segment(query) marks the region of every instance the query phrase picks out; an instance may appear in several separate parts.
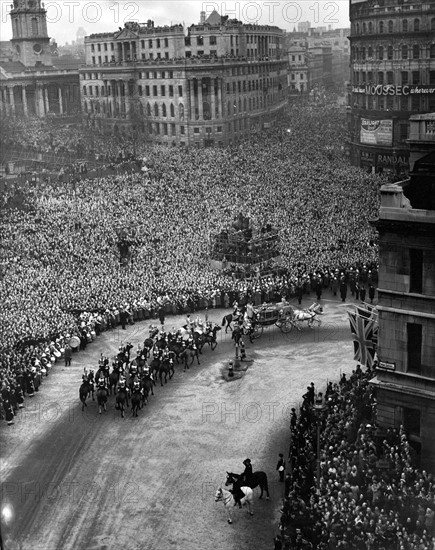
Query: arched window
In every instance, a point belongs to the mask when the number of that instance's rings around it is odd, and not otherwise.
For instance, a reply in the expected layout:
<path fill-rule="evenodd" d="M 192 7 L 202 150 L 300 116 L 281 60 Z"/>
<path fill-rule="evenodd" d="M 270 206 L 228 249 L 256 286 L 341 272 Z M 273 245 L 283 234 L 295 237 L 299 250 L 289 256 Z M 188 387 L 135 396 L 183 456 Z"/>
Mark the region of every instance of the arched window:
<path fill-rule="evenodd" d="M 184 106 L 181 102 L 178 107 L 179 114 L 179 118 L 180 120 L 184 120 Z"/>
<path fill-rule="evenodd" d="M 247 109 L 247 100 L 245 97 L 244 102 L 244 110 L 246 113 Z"/>
<path fill-rule="evenodd" d="M 384 33 L 384 23 L 385 22 L 381 21 L 379 23 L 379 32 L 380 34 Z"/>
<path fill-rule="evenodd" d="M 170 115 L 173 119 L 175 116 L 175 109 L 173 104 L 171 102 L 170 107 Z"/>
<path fill-rule="evenodd" d="M 431 59 L 434 59 L 435 57 L 435 43 L 434 43 L 430 45 L 430 53 L 429 55 Z"/>
<path fill-rule="evenodd" d="M 417 32 L 420 30 L 420 21 L 419 19 L 415 19 L 414 22 L 414 31 Z"/>
<path fill-rule="evenodd" d="M 373 30 L 373 23 L 370 21 L 368 24 L 368 30 L 369 34 L 372 34 Z"/>
<path fill-rule="evenodd" d="M 158 117 L 159 115 L 159 110 L 158 105 L 156 102 L 154 105 L 154 116 Z"/>
<path fill-rule="evenodd" d="M 414 44 L 413 47 L 413 59 L 419 59 L 420 55 L 420 48 L 418 44 Z"/>
<path fill-rule="evenodd" d="M 378 56 L 379 60 L 383 60 L 384 58 L 384 50 L 383 46 L 380 46 L 378 52 Z"/>
<path fill-rule="evenodd" d="M 432 18 L 431 21 L 430 27 L 431 31 L 435 31 L 435 18 Z"/>
<path fill-rule="evenodd" d="M 83 86 L 83 95 L 87 95 L 87 91 L 86 86 Z"/>
<path fill-rule="evenodd" d="M 368 54 L 367 54 L 369 58 L 373 58 L 373 49 L 370 45 L 370 47 L 368 47 Z"/>
<path fill-rule="evenodd" d="M 359 34 L 360 32 L 360 26 L 358 22 L 356 25 L 356 33 Z"/>
<path fill-rule="evenodd" d="M 407 21 L 406 19 L 402 21 L 402 30 L 403 32 L 407 32 L 408 30 L 408 19 Z"/>
<path fill-rule="evenodd" d="M 389 33 L 393 33 L 393 27 L 394 29 L 393 22 L 391 19 L 389 22 L 388 20 L 388 31 Z"/>
<path fill-rule="evenodd" d="M 34 36 L 38 36 L 39 33 L 38 28 L 38 19 L 35 17 L 31 19 L 31 25 L 32 35 Z"/>
<path fill-rule="evenodd" d="M 167 113 L 166 106 L 163 102 L 162 107 L 162 116 L 165 117 L 167 116 Z"/>
<path fill-rule="evenodd" d="M 366 59 L 366 51 L 365 47 L 362 47 L 361 50 L 361 59 L 364 60 Z"/>
<path fill-rule="evenodd" d="M 150 117 L 152 113 L 151 112 L 151 107 L 149 103 L 148 102 L 146 108 L 147 116 L 149 116 Z"/>
<path fill-rule="evenodd" d="M 144 115 L 144 111 L 142 103 L 139 103 L 139 105 L 140 115 L 142 116 Z"/>
<path fill-rule="evenodd" d="M 388 46 L 387 52 L 387 56 L 388 60 L 392 60 L 393 58 L 393 46 L 389 45 L 391 46 Z"/>
<path fill-rule="evenodd" d="M 408 59 L 408 47 L 407 45 L 403 45 L 401 51 L 402 55 L 402 59 Z"/>
<path fill-rule="evenodd" d="M 231 116 L 232 112 L 231 103 L 231 101 L 228 101 L 227 106 L 227 110 L 228 116 Z"/>
<path fill-rule="evenodd" d="M 367 26 L 365 22 L 364 21 L 362 25 L 362 29 L 364 36 L 367 32 Z"/>

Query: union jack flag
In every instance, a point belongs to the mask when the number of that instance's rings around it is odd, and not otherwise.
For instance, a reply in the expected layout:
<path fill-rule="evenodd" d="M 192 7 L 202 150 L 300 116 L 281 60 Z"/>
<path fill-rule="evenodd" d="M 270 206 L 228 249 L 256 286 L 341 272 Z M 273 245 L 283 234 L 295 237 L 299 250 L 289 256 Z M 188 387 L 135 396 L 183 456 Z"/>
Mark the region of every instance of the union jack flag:
<path fill-rule="evenodd" d="M 348 311 L 350 326 L 352 334 L 354 347 L 354 359 L 363 365 L 371 367 L 373 364 L 375 349 L 373 341 L 374 321 L 373 319 L 369 319 Z"/>

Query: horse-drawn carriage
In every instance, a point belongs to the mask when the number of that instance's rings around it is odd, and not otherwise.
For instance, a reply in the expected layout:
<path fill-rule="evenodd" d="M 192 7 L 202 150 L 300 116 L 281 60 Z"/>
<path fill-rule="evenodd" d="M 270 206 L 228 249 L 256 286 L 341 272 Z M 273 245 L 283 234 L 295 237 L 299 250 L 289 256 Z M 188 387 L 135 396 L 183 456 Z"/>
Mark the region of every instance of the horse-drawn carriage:
<path fill-rule="evenodd" d="M 265 326 L 275 325 L 280 329 L 282 333 L 289 333 L 292 329 L 301 330 L 303 321 L 308 321 L 308 326 L 312 329 L 314 321 L 321 325 L 321 320 L 316 316 L 323 313 L 323 308 L 317 303 L 312 304 L 309 308 L 303 309 L 297 309 L 293 306 L 289 304 L 281 302 L 276 304 L 268 303 L 262 305 L 256 308 L 256 313 L 252 328 L 251 338 L 259 338 L 262 334 Z"/>

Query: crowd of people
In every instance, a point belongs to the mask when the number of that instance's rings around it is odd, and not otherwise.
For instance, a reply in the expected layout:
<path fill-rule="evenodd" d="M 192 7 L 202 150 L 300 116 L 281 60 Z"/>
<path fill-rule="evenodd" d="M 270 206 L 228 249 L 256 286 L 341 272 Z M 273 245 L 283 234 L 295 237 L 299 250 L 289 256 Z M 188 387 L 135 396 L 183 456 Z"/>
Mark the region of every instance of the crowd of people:
<path fill-rule="evenodd" d="M 435 481 L 433 475 L 416 468 L 415 452 L 409 443 L 402 428 L 382 430 L 376 426 L 376 405 L 370 380 L 375 373 L 370 368 L 364 371 L 359 365 L 348 379 L 344 373 L 338 383 L 329 382 L 324 396 L 316 393 L 313 383 L 308 387 L 299 411 L 293 409 L 291 417 L 291 431 L 288 472 L 285 479 L 285 496 L 281 513 L 280 533 L 274 540 L 275 550 L 310 548 L 320 550 L 431 550 L 435 549 Z M 320 434 L 319 452 L 317 448 L 317 429 Z"/>
<path fill-rule="evenodd" d="M 351 167 L 341 155 L 339 144 L 343 136 L 343 115 L 334 107 L 310 103 L 303 109 L 295 109 L 285 123 L 292 127 L 291 141 L 284 146 L 280 133 L 254 133 L 243 143 L 223 149 L 169 149 L 159 146 L 137 152 L 150 168 L 147 172 L 115 175 L 88 180 L 85 172 L 73 187 L 58 182 L 41 180 L 19 189 L 18 201 L 9 202 L 14 190 L 6 190 L 2 198 L 0 286 L 4 299 L 1 306 L 0 334 L 2 345 L 0 355 L 0 377 L 2 383 L 10 383 L 17 369 L 26 367 L 26 351 L 29 345 L 40 345 L 40 353 L 51 342 L 68 334 L 80 336 L 79 313 L 90 312 L 106 316 L 125 308 L 139 319 L 151 315 L 159 295 L 166 294 L 173 310 L 178 312 L 206 305 L 218 307 L 252 295 L 256 304 L 273 299 L 336 285 L 339 280 L 358 280 L 365 286 L 376 280 L 377 249 L 375 231 L 366 220 L 376 217 L 381 179 Z M 281 270 L 248 280 L 235 278 L 229 271 L 212 270 L 210 260 L 214 237 L 230 226 L 241 212 L 255 230 L 269 225 L 278 231 Z M 45 121 L 17 124 L 15 132 L 3 139 L 24 138 L 49 149 L 65 141 L 67 147 L 86 143 L 86 134 L 51 125 L 48 133 Z M 122 155 L 133 155 L 127 141 Z M 99 145 L 101 153 L 108 150 L 105 143 Z"/>

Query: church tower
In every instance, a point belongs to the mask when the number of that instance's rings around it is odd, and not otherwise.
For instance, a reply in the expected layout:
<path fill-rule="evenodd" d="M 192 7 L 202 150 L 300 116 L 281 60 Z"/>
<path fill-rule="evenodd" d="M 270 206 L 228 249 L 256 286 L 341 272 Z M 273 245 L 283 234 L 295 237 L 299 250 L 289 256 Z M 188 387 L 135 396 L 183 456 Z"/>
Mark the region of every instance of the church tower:
<path fill-rule="evenodd" d="M 52 66 L 52 58 L 50 48 L 50 38 L 48 37 L 47 30 L 46 10 L 40 0 L 13 0 L 13 8 L 10 13 L 12 25 L 13 35 L 12 42 L 15 54 L 15 58 L 26 66 L 31 67 L 41 65 Z"/>

